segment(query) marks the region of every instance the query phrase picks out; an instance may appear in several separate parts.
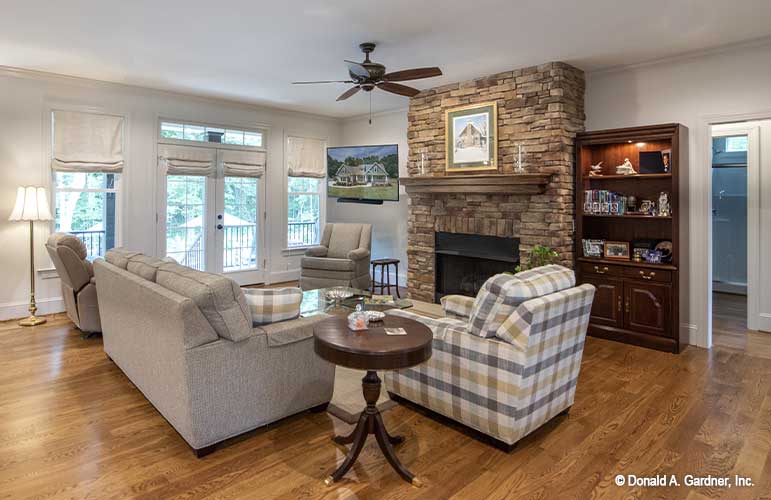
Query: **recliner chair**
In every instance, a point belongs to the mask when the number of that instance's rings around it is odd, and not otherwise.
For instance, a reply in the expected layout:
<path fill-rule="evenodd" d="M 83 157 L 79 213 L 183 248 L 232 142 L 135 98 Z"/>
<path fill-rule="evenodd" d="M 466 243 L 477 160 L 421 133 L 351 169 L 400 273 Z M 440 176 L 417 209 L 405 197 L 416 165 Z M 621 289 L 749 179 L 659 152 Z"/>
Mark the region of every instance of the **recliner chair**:
<path fill-rule="evenodd" d="M 87 334 L 101 332 L 101 326 L 93 268 L 91 262 L 87 260 L 87 249 L 85 245 L 80 239 L 73 235 L 65 233 L 53 233 L 49 237 L 45 245 L 55 267 L 61 282 L 62 293 L 67 315 L 81 331 Z"/>
<path fill-rule="evenodd" d="M 370 285 L 369 263 L 370 257 L 372 228 L 371 224 L 339 223 L 325 224 L 320 246 L 309 247 L 301 261 L 301 268 L 300 287 L 304 290 L 308 290 L 336 286 L 343 286 L 366 290 Z"/>

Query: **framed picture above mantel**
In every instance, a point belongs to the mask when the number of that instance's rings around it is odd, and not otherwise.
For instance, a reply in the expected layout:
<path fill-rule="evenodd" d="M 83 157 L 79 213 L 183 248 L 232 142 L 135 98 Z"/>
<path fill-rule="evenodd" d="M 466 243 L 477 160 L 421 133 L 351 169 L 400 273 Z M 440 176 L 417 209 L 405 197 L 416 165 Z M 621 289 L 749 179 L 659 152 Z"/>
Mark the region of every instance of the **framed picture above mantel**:
<path fill-rule="evenodd" d="M 487 171 L 494 171 L 498 170 L 497 159 L 497 102 L 487 102 L 448 109 L 445 113 L 446 137 L 446 170 L 448 174 L 457 173 Z"/>

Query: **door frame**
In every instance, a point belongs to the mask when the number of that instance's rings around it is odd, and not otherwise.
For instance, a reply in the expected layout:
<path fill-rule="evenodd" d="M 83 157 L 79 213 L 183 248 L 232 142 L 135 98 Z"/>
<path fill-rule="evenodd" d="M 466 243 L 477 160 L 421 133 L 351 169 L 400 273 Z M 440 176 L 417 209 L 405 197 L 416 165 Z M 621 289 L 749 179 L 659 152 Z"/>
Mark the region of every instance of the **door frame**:
<path fill-rule="evenodd" d="M 760 126 L 749 122 L 738 122 L 740 123 L 718 124 L 713 126 L 711 130 L 711 138 L 744 135 L 748 136 L 747 167 L 747 320 L 748 329 L 759 330 L 759 313 L 758 280 L 760 272 L 760 253 L 759 249 L 760 217 Z M 710 217 L 712 206 L 712 185 L 710 180 Z M 709 280 L 710 298 L 712 295 L 712 279 Z M 710 267 L 713 268 L 713 254 L 710 260 Z M 714 235 L 710 234 L 710 244 Z"/>
<path fill-rule="evenodd" d="M 691 264 L 685 282 L 691 281 L 687 292 L 684 297 L 681 290 L 681 299 L 688 300 L 688 315 L 696 324 L 682 325 L 688 330 L 688 343 L 707 348 L 712 348 L 712 222 L 712 178 L 711 174 L 712 164 L 712 126 L 717 125 L 771 119 L 771 109 L 765 111 L 750 113 L 703 115 L 699 117 L 696 135 L 695 160 L 693 170 L 693 181 L 686 187 L 689 197 L 689 211 L 687 235 L 691 242 Z"/>

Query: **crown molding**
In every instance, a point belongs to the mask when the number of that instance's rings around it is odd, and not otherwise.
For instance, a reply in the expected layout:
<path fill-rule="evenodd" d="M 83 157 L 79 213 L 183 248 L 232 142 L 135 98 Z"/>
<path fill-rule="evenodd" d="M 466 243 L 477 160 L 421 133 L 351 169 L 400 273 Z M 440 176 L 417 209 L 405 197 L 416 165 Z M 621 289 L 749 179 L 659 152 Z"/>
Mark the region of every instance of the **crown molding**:
<path fill-rule="evenodd" d="M 668 64 L 697 59 L 708 56 L 732 52 L 744 49 L 762 47 L 771 45 L 771 35 L 732 44 L 718 46 L 707 49 L 692 51 L 665 57 L 652 59 L 636 63 L 619 65 L 609 67 L 585 72 L 587 78 L 637 69 L 652 66 Z"/>
<path fill-rule="evenodd" d="M 139 91 L 154 94 L 160 96 L 172 96 L 190 99 L 200 102 L 205 103 L 233 106 L 254 111 L 266 111 L 280 113 L 288 116 L 311 117 L 317 119 L 340 123 L 345 117 L 326 115 L 289 109 L 250 101 L 217 97 L 197 92 L 183 92 L 110 81 L 61 74 L 15 67 L 0 65 L 0 76 L 20 78 L 57 83 L 64 83 L 84 87 L 114 89 L 129 91 Z"/>

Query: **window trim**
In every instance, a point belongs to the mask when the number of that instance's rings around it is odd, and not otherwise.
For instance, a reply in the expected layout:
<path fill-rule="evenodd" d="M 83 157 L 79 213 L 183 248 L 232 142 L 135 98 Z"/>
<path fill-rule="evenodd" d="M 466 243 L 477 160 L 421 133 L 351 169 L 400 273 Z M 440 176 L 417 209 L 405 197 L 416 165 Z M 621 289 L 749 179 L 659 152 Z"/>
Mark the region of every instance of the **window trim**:
<path fill-rule="evenodd" d="M 157 128 L 156 135 L 158 144 L 178 145 L 219 149 L 225 149 L 267 152 L 267 147 L 269 127 L 262 125 L 256 125 L 248 126 L 236 124 L 224 125 L 217 123 L 205 123 L 192 120 L 177 119 L 159 116 L 157 122 Z M 241 145 L 202 141 L 196 141 L 184 139 L 176 139 L 163 137 L 161 134 L 161 127 L 163 122 L 216 128 L 220 128 L 224 130 L 236 130 L 245 132 L 260 133 L 262 136 L 263 145 L 261 147 L 245 145 Z"/>

